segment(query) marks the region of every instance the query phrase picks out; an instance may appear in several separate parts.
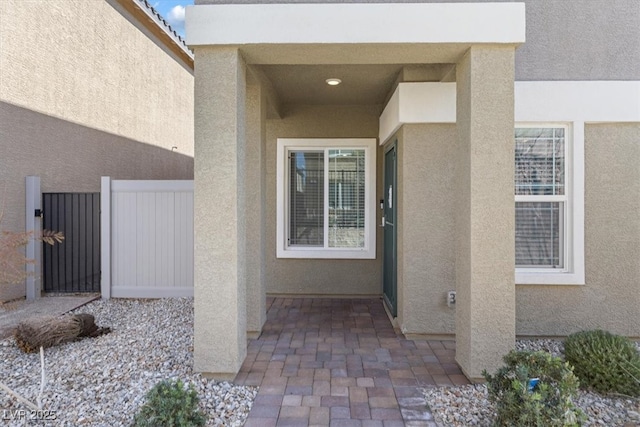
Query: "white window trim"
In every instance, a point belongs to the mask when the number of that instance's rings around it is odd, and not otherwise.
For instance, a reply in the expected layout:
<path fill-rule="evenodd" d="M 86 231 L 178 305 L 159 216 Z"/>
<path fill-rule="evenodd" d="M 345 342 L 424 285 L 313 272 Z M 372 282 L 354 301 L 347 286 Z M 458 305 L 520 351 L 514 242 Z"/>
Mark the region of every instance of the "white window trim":
<path fill-rule="evenodd" d="M 375 172 L 376 162 L 376 150 L 377 146 L 375 138 L 307 139 L 277 138 L 277 167 L 276 171 L 277 201 L 277 258 L 292 258 L 347 259 L 376 259 L 376 212 L 375 208 L 376 176 Z M 355 249 L 345 248 L 291 247 L 287 244 L 288 225 L 289 221 L 287 208 L 289 201 L 288 196 L 287 161 L 287 153 L 292 150 L 301 149 L 324 149 L 332 147 L 350 149 L 365 149 L 365 207 L 365 238 L 364 247 Z"/>
<path fill-rule="evenodd" d="M 565 138 L 566 155 L 565 170 L 565 183 L 568 195 L 565 211 L 565 242 L 564 253 L 565 265 L 564 269 L 539 268 L 516 268 L 515 275 L 515 283 L 519 285 L 585 285 L 584 228 L 584 122 L 573 122 L 553 123 L 517 122 L 515 128 L 562 127 L 566 129 Z"/>

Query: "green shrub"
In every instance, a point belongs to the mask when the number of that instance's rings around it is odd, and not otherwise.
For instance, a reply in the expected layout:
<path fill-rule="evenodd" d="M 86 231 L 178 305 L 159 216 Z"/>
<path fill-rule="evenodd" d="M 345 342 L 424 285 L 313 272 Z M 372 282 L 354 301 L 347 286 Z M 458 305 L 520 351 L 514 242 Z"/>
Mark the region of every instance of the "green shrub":
<path fill-rule="evenodd" d="M 565 340 L 565 358 L 573 366 L 575 374 L 579 379 L 582 387 L 594 390 L 600 393 L 616 393 L 631 396 L 640 396 L 640 356 L 633 342 L 624 337 L 600 330 L 578 332 L 571 335 Z"/>
<path fill-rule="evenodd" d="M 487 381 L 490 402 L 495 403 L 497 415 L 494 421 L 495 426 L 543 427 L 552 426 L 579 426 L 586 418 L 583 412 L 574 405 L 572 398 L 577 394 L 578 380 L 567 363 L 545 352 L 512 351 L 503 358 L 506 365 L 500 368 L 493 376 L 484 371 L 483 375 Z M 530 379 L 539 379 L 534 387 Z"/>
<path fill-rule="evenodd" d="M 164 380 L 153 387 L 146 395 L 146 402 L 134 419 L 133 427 L 188 427 L 203 426 L 205 423 L 205 418 L 202 412 L 198 408 L 198 396 L 192 386 L 186 388 L 182 381 L 170 381 Z"/>

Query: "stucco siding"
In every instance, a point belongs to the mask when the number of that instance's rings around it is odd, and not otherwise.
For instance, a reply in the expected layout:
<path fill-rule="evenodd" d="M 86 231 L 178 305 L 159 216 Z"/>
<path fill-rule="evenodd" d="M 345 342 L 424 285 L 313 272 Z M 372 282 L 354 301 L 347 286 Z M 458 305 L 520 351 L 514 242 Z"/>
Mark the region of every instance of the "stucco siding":
<path fill-rule="evenodd" d="M 526 42 L 516 52 L 516 80 L 640 80 L 640 5 L 637 0 L 525 0 L 527 25 Z"/>
<path fill-rule="evenodd" d="M 5 198 L 5 216 L 2 226 L 12 230 L 24 230 L 25 176 L 35 175 L 41 177 L 42 192 L 100 192 L 100 176 L 112 176 L 121 179 L 193 179 L 193 158 L 189 156 L 59 119 L 0 101 L 0 152 L 2 156 L 2 167 L 0 171 L 0 181 Z"/>
<path fill-rule="evenodd" d="M 456 130 L 455 125 L 410 125 L 403 126 L 399 142 L 398 170 L 401 177 L 399 181 L 398 207 L 399 211 L 398 226 L 398 284 L 399 304 L 398 315 L 400 327 L 406 333 L 450 334 L 454 332 L 455 320 L 455 309 L 447 307 L 445 295 L 448 290 L 455 290 L 455 173 L 455 148 Z"/>
<path fill-rule="evenodd" d="M 100 176 L 111 176 L 123 179 L 193 179 L 193 157 L 100 131 L 9 104 L 0 101 L 0 211 L 4 212 L 2 229 L 17 231 L 25 230 L 25 177 L 30 175 L 41 176 L 41 192 L 100 192 Z M 18 284 L 1 288 L 0 299 L 9 300 L 25 296 L 25 284 Z"/>
<path fill-rule="evenodd" d="M 640 80 L 640 7 L 637 0 L 508 0 L 526 3 L 526 42 L 516 51 L 516 80 Z M 195 4 L 254 4 L 283 3 L 412 3 L 416 0 L 328 0 L 320 1 L 298 0 L 196 0 Z M 496 0 L 417 0 L 421 3 L 495 2 Z"/>
<path fill-rule="evenodd" d="M 70 1 L 61 2 L 7 0 L 0 2 L 0 202 L 4 208 L 3 228 L 15 231 L 25 230 L 25 176 L 40 176 L 42 192 L 100 192 L 100 176 L 108 175 L 118 179 L 193 179 L 193 72 L 114 0 Z M 0 300 L 24 296 L 24 284 L 2 289 Z"/>
<path fill-rule="evenodd" d="M 6 0 L 0 3 L 0 64 L 2 77 L 0 81 L 0 100 L 99 130 L 168 149 L 176 145 L 180 153 L 193 156 L 193 74 L 172 58 L 158 45 L 128 20 L 107 1 L 40 1 Z"/>
<path fill-rule="evenodd" d="M 586 285 L 516 285 L 516 333 L 521 336 L 564 336 L 580 330 L 600 328 L 628 336 L 640 337 L 640 258 L 636 255 L 640 243 L 640 191 L 640 124 L 587 124 L 585 138 L 585 235 Z M 455 161 L 455 125 L 405 125 L 389 141 L 399 140 L 399 195 L 398 278 L 398 323 L 406 333 L 429 334 L 455 334 L 453 312 L 445 305 L 444 292 L 455 287 L 455 259 L 453 215 L 455 211 L 452 182 L 455 178 L 451 166 Z"/>
<path fill-rule="evenodd" d="M 377 226 L 377 255 L 375 260 L 295 259 L 276 259 L 276 138 L 376 138 L 378 131 L 378 119 L 380 111 L 379 106 L 286 106 L 284 119 L 267 120 L 266 161 L 266 292 L 273 294 L 345 295 L 380 295 L 382 283 L 381 273 L 382 237 L 381 228 Z M 378 190 L 376 200 L 381 196 L 380 149 L 377 157 L 378 169 Z M 375 224 L 379 224 L 380 218 L 378 213 Z"/>
<path fill-rule="evenodd" d="M 245 152 L 251 145 L 246 140 L 246 66 L 237 48 L 222 48 L 210 47 L 196 50 L 196 85 L 199 95 L 196 101 L 196 142 L 198 155 L 195 159 L 194 198 L 194 264 L 194 370 L 211 373 L 216 378 L 231 379 L 237 372 L 246 354 L 246 297 L 247 293 L 246 224 L 246 211 L 247 181 Z"/>
<path fill-rule="evenodd" d="M 585 132 L 585 245 L 586 284 L 582 286 L 517 286 L 517 333 L 523 335 L 566 335 L 580 330 L 598 328 L 629 336 L 640 337 L 640 258 L 637 251 L 640 245 L 640 130 L 640 124 L 587 124 Z"/>

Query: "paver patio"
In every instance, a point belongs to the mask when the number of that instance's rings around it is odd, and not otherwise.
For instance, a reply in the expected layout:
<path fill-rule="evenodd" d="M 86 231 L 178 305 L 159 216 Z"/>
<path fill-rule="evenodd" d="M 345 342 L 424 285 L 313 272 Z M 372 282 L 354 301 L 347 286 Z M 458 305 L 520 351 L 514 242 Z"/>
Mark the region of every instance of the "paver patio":
<path fill-rule="evenodd" d="M 436 426 L 421 392 L 421 388 L 438 385 L 469 384 L 454 360 L 455 341 L 409 340 L 394 330 L 379 299 L 281 298 L 267 298 L 267 320 L 260 338 L 250 341 L 247 356 L 234 382 L 240 384 L 261 386 L 246 424 L 247 427 L 292 426 Z"/>

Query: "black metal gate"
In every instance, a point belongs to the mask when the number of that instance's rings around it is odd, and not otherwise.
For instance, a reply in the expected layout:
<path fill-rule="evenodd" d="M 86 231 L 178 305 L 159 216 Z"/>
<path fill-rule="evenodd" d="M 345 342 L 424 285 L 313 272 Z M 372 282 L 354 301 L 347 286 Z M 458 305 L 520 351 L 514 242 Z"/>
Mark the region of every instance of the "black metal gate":
<path fill-rule="evenodd" d="M 100 193 L 43 193 L 42 213 L 43 217 L 43 229 L 59 231 L 64 233 L 65 238 L 62 243 L 53 245 L 43 244 L 43 279 L 45 292 L 64 293 L 100 292 Z"/>

